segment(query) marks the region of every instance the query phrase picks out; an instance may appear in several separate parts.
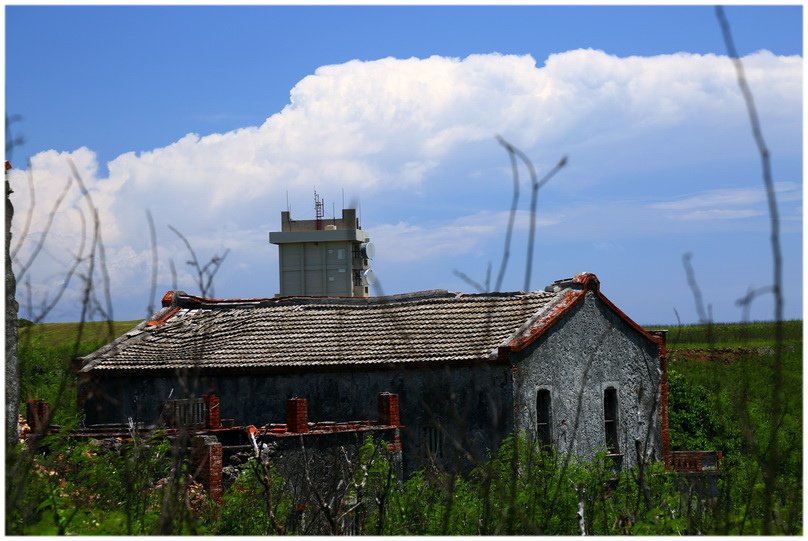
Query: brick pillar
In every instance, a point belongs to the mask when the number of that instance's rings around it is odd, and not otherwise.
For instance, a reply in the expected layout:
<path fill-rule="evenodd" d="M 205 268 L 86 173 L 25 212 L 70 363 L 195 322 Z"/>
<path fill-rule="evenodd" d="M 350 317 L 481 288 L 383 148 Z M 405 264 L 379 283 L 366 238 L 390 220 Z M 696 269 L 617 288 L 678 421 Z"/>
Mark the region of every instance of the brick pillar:
<path fill-rule="evenodd" d="M 40 399 L 38 400 L 28 400 L 26 403 L 26 420 L 32 432 L 36 433 L 44 430 L 50 422 L 51 412 L 51 406 L 47 401 Z"/>
<path fill-rule="evenodd" d="M 667 331 L 653 331 L 652 334 L 658 339 L 659 349 L 659 359 L 661 371 L 660 407 L 661 427 L 662 447 L 663 461 L 666 469 L 671 470 L 674 468 L 672 454 L 670 448 L 670 436 L 668 424 L 668 395 L 667 372 L 667 350 L 666 341 Z"/>
<path fill-rule="evenodd" d="M 395 429 L 390 439 L 390 441 L 387 445 L 387 451 L 391 453 L 396 453 L 402 451 L 402 446 L 399 429 Z"/>
<path fill-rule="evenodd" d="M 206 428 L 212 429 L 221 428 L 220 399 L 215 393 L 211 392 L 205 396 L 206 412 Z"/>
<path fill-rule="evenodd" d="M 295 397 L 287 400 L 286 405 L 286 418 L 287 430 L 294 433 L 304 433 L 308 432 L 307 400 L 305 398 Z"/>
<path fill-rule="evenodd" d="M 222 463 L 223 459 L 222 454 L 223 450 L 222 445 L 215 436 L 196 436 L 193 441 L 192 458 L 194 477 L 202 483 L 207 489 L 211 498 L 215 501 L 221 502 L 223 489 L 222 482 Z"/>
<path fill-rule="evenodd" d="M 377 401 L 378 405 L 378 422 L 383 425 L 400 426 L 399 399 L 397 394 L 386 392 L 378 393 Z"/>

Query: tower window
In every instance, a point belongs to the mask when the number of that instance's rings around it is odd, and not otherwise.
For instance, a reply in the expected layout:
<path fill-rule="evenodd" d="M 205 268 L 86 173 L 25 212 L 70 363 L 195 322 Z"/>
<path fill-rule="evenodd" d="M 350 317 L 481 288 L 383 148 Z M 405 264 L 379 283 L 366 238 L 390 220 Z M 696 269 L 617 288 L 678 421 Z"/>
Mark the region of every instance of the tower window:
<path fill-rule="evenodd" d="M 619 453 L 617 429 L 618 400 L 617 395 L 617 389 L 610 387 L 604 390 L 604 396 L 603 400 L 604 408 L 604 420 L 606 444 L 607 449 L 610 454 L 615 454 Z"/>

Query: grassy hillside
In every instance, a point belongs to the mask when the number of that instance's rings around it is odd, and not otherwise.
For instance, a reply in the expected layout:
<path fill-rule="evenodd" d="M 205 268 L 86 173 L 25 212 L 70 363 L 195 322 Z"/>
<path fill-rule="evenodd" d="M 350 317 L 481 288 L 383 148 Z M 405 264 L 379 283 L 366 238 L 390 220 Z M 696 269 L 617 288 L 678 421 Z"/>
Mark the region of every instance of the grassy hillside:
<path fill-rule="evenodd" d="M 80 325 L 74 321 L 69 323 L 46 323 L 29 326 L 21 326 L 18 333 L 20 344 L 37 343 L 46 347 L 61 347 L 74 346 L 79 337 Z M 121 335 L 139 324 L 141 320 L 131 321 L 99 322 L 86 322 L 81 329 L 81 343 L 78 348 L 84 352 L 87 344 L 105 343 Z"/>
<path fill-rule="evenodd" d="M 650 330 L 668 329 L 667 345 L 669 349 L 735 348 L 766 347 L 773 345 L 775 337 L 775 324 L 769 321 L 765 322 L 756 321 L 747 323 L 715 323 L 711 325 L 687 325 L 683 326 L 671 325 L 654 325 L 646 327 Z M 794 346 L 802 343 L 802 320 L 783 321 L 784 331 L 784 346 Z"/>

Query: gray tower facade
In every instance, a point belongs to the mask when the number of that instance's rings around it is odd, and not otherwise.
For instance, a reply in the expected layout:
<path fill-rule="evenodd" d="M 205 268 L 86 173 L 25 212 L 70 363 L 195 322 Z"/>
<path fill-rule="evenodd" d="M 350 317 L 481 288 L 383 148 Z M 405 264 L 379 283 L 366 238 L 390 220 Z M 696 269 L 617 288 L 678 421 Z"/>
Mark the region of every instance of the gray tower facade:
<path fill-rule="evenodd" d="M 281 231 L 269 233 L 269 242 L 279 246 L 279 275 L 281 296 L 326 296 L 369 297 L 369 286 L 373 280 L 372 271 L 369 267 L 369 261 L 373 256 L 373 247 L 367 234 L 361 230 L 355 209 L 343 209 L 341 218 L 323 219 L 320 211 L 315 220 L 292 220 L 288 211 L 281 212 Z"/>

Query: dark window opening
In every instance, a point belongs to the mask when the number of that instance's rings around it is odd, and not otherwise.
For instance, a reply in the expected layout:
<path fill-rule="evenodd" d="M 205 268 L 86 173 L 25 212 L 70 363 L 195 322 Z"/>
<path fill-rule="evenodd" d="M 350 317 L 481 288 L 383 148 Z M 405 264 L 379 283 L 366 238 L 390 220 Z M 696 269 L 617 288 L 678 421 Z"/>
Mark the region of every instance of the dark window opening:
<path fill-rule="evenodd" d="M 550 391 L 546 389 L 540 389 L 537 394 L 537 436 L 540 442 L 545 445 L 552 445 L 552 421 L 551 398 Z"/>
<path fill-rule="evenodd" d="M 606 445 L 607 449 L 610 454 L 619 454 L 618 444 L 617 425 L 618 402 L 616 389 L 611 387 L 604 390 L 604 416 Z"/>

